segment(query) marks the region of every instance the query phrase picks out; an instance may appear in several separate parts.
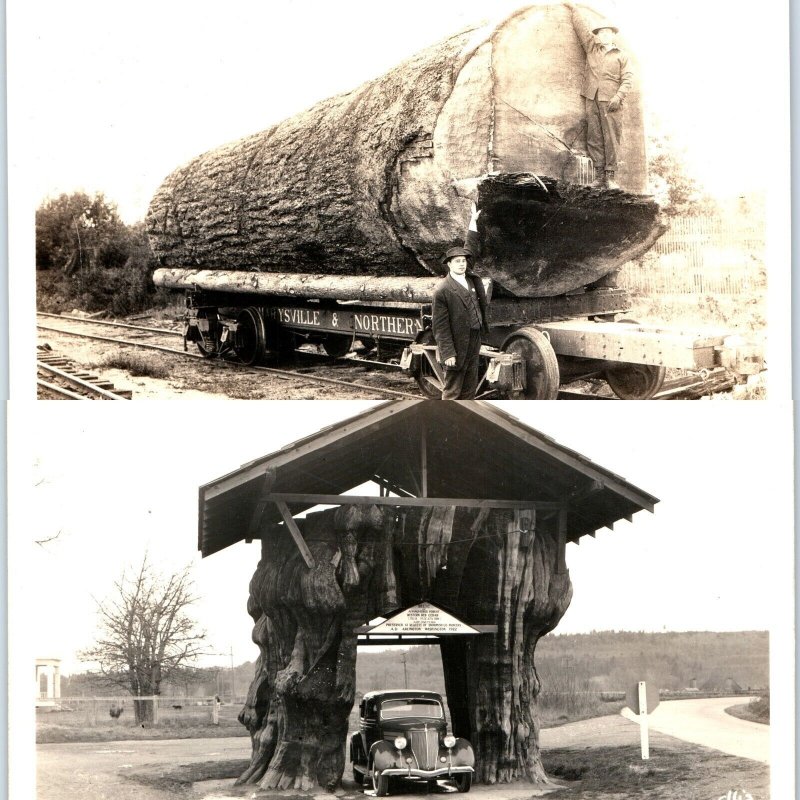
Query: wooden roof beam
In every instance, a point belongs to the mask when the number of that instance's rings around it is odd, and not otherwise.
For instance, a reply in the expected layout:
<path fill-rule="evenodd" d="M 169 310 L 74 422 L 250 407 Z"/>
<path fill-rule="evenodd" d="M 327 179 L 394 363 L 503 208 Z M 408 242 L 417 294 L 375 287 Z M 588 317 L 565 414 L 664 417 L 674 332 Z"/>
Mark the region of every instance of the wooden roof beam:
<path fill-rule="evenodd" d="M 560 510 L 564 508 L 564 503 L 549 501 L 463 498 L 428 497 L 387 497 L 352 495 L 287 493 L 273 493 L 266 497 L 268 501 L 285 504 L 302 505 L 308 507 L 316 505 L 368 505 L 406 507 L 446 507 L 453 506 L 471 508 L 534 509 L 541 510 Z"/>
<path fill-rule="evenodd" d="M 272 498 L 283 518 L 284 522 L 294 541 L 308 569 L 313 569 L 315 566 L 315 561 L 287 505 L 284 501 Z"/>
<path fill-rule="evenodd" d="M 398 485 L 376 474 L 372 477 L 372 481 L 387 490 L 393 492 L 397 495 L 404 497 L 414 497 L 411 493 Z"/>

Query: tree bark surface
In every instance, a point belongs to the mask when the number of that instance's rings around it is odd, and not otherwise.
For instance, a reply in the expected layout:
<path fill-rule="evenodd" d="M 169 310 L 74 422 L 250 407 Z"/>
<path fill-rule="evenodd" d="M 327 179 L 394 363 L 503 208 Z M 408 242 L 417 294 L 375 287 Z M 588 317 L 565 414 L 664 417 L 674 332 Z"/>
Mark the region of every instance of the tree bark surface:
<path fill-rule="evenodd" d="M 565 6 L 540 4 L 522 10 L 500 23 L 468 29 L 415 56 L 383 76 L 254 135 L 202 155 L 170 174 L 151 201 L 146 222 L 153 250 L 161 266 L 223 270 L 421 277 L 441 273 L 440 258 L 449 246 L 462 243 L 472 195 L 465 187 L 486 174 L 526 172 L 571 185 L 578 181 L 586 145 L 580 85 L 585 57 Z M 603 256 L 589 237 L 585 219 L 606 206 L 581 201 L 574 208 L 568 191 L 544 198 L 540 208 L 520 203 L 513 209 L 532 241 L 547 243 L 532 261 L 517 237 L 514 254 L 506 247 L 504 264 L 491 259 L 480 268 L 504 290 L 517 296 L 550 296 L 576 288 L 618 267 L 629 251 L 629 231 L 635 228 L 634 247 L 653 234 L 657 207 L 652 202 L 650 218 L 633 213 L 633 221 L 617 227 L 614 220 L 632 210 L 619 202 L 606 216 L 605 239 L 616 239 L 616 252 Z M 641 104 L 637 90 L 626 99 L 619 183 L 630 194 L 645 192 L 646 176 Z M 484 248 L 490 253 L 503 243 L 491 240 L 492 226 L 483 226 Z M 563 248 L 551 244 L 576 240 L 582 244 L 564 259 Z M 592 266 L 573 273 L 574 265 L 591 256 Z M 539 282 L 544 270 L 554 274 Z"/>
<path fill-rule="evenodd" d="M 334 790 L 342 778 L 348 717 L 355 698 L 356 628 L 373 618 L 422 601 L 436 602 L 469 624 L 497 624 L 499 633 L 445 638 L 441 652 L 454 734 L 469 738 L 476 752 L 476 779 L 488 783 L 522 780 L 538 783 L 547 781 L 539 753 L 536 701 L 540 686 L 533 659 L 538 638 L 554 628 L 570 603 L 571 585 L 567 571 L 559 569 L 559 541 L 549 522 L 537 526 L 534 512 L 447 508 L 406 509 L 401 514 L 387 507 L 345 506 L 298 520 L 316 565 L 308 570 L 289 536 L 264 538 L 261 560 L 250 584 L 248 610 L 255 622 L 253 638 L 261 653 L 240 720 L 252 734 L 252 761 L 238 783 L 257 783 L 264 789 Z"/>

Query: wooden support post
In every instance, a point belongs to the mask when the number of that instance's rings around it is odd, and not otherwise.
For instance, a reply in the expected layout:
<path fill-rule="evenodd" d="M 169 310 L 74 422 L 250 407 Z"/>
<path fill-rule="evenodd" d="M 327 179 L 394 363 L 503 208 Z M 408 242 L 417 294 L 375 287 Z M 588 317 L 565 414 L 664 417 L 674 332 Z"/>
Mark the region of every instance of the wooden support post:
<path fill-rule="evenodd" d="M 421 477 L 421 497 L 428 497 L 428 475 L 427 452 L 427 434 L 426 427 L 423 420 L 421 427 L 420 438 Z"/>
<path fill-rule="evenodd" d="M 255 506 L 252 513 L 245 539 L 246 543 L 250 543 L 259 529 L 264 510 L 268 502 L 268 496 L 275 481 L 275 468 L 268 468 L 265 472 L 262 494 Z"/>
<path fill-rule="evenodd" d="M 566 551 L 567 529 L 567 509 L 561 509 L 558 513 L 558 547 L 557 572 L 564 574 L 567 570 L 565 552 Z"/>
<path fill-rule="evenodd" d="M 311 553 L 286 503 L 281 500 L 275 500 L 276 505 L 282 516 L 285 524 L 297 546 L 300 553 L 308 568 L 312 570 L 315 566 L 315 562 Z"/>

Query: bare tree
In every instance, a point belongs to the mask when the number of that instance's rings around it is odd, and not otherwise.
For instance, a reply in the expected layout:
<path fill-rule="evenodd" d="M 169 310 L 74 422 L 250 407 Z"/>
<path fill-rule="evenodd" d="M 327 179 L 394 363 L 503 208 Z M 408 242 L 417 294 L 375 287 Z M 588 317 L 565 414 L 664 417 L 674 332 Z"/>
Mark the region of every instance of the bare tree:
<path fill-rule="evenodd" d="M 188 567 L 167 577 L 153 571 L 146 554 L 135 575 L 125 572 L 114 585 L 115 591 L 103 601 L 98 601 L 99 629 L 96 644 L 81 653 L 83 660 L 99 663 L 100 672 L 109 682 L 122 686 L 136 698 L 160 694 L 161 683 L 178 674 L 203 652 L 202 644 L 205 634 L 188 614 L 187 609 L 194 601 Z M 152 701 L 134 700 L 136 723 L 152 721 L 153 709 Z"/>

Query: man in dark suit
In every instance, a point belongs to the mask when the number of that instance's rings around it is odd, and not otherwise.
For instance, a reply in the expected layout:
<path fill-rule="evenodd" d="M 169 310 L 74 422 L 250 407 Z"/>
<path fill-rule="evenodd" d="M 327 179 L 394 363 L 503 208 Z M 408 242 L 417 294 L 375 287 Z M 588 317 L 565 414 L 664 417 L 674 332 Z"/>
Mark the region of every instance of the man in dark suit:
<path fill-rule="evenodd" d="M 479 378 L 479 356 L 482 332 L 488 333 L 486 310 L 486 294 L 481 280 L 468 269 L 472 253 L 468 248 L 454 247 L 447 251 L 443 259 L 448 269 L 448 275 L 438 285 L 434 293 L 432 322 L 433 332 L 439 352 L 439 359 L 445 367 L 445 384 L 441 399 L 475 399 Z"/>

